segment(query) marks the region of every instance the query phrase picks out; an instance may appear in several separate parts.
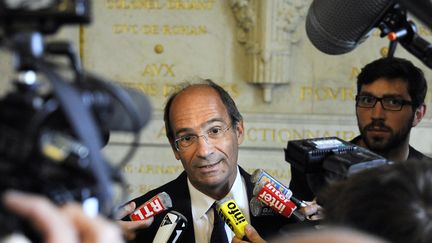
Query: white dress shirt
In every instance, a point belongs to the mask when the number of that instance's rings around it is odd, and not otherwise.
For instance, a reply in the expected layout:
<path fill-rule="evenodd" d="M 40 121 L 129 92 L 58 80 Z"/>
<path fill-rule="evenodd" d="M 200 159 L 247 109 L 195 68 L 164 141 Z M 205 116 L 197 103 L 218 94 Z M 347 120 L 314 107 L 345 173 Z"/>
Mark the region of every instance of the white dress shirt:
<path fill-rule="evenodd" d="M 193 223 L 195 238 L 195 243 L 203 243 L 210 242 L 210 239 L 213 228 L 214 216 L 211 207 L 216 200 L 204 194 L 195 188 L 190 182 L 188 177 L 187 181 L 191 199 L 191 203 Z M 237 168 L 236 178 L 232 187 L 230 191 L 227 196 L 232 197 L 246 218 L 249 223 L 250 221 L 249 208 L 249 204 L 245 185 L 244 178 L 240 175 L 239 168 Z M 225 223 L 225 232 L 226 232 L 228 241 L 231 242 L 231 240 L 235 235 Z"/>

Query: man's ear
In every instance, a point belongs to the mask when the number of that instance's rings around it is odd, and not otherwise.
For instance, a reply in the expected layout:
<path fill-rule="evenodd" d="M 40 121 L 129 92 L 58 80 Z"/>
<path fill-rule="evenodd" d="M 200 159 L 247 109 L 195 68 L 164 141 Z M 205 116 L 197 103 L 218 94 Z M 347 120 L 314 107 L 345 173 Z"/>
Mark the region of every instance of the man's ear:
<path fill-rule="evenodd" d="M 424 103 L 421 105 L 415 110 L 414 117 L 412 125 L 412 127 L 414 127 L 418 125 L 425 115 L 426 111 L 426 106 Z"/>
<path fill-rule="evenodd" d="M 238 141 L 238 145 L 239 145 L 243 142 L 244 138 L 244 127 L 243 120 L 239 120 L 241 121 L 238 121 L 235 128 Z"/>

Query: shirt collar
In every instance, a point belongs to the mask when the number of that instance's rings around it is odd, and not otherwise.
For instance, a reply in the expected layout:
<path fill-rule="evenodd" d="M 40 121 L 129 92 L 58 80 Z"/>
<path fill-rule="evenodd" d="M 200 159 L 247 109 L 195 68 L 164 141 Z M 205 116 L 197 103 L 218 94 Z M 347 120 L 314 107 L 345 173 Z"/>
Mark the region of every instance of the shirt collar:
<path fill-rule="evenodd" d="M 188 177 L 187 181 L 191 199 L 192 215 L 195 221 L 196 220 L 204 216 L 216 200 L 200 191 L 193 186 Z M 237 166 L 237 171 L 236 178 L 230 191 L 226 196 L 231 196 L 237 203 L 237 200 L 243 200 L 239 193 L 243 191 L 243 181 Z"/>

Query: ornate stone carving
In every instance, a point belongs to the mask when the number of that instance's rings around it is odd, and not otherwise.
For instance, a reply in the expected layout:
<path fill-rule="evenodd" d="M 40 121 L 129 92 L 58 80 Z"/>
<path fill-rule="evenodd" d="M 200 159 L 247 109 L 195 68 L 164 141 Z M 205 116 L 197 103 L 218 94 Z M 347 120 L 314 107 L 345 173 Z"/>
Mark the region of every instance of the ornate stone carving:
<path fill-rule="evenodd" d="M 238 25 L 237 34 L 237 40 L 244 45 L 247 54 L 249 58 L 248 63 L 248 67 L 251 75 L 247 78 L 248 82 L 259 85 L 263 90 L 263 97 L 264 101 L 270 103 L 272 99 L 272 90 L 276 85 L 287 84 L 291 81 L 290 76 L 291 49 L 301 40 L 301 34 L 304 27 L 304 19 L 311 1 L 309 0 L 231 0 L 231 7 Z"/>

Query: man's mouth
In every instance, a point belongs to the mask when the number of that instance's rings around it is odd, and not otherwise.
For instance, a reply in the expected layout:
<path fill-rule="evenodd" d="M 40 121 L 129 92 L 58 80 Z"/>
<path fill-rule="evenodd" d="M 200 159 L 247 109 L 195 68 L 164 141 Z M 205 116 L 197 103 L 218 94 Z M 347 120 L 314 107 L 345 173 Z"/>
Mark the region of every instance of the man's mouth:
<path fill-rule="evenodd" d="M 389 132 L 389 130 L 385 128 L 368 128 L 367 131 L 372 132 Z"/>
<path fill-rule="evenodd" d="M 218 162 L 208 165 L 200 166 L 197 168 L 204 169 L 202 168 L 207 169 L 208 169 L 212 168 L 221 163 L 221 161 L 218 161 Z"/>
<path fill-rule="evenodd" d="M 366 131 L 371 132 L 389 132 L 392 130 L 388 128 L 388 127 L 380 125 L 370 125 L 366 127 Z"/>

